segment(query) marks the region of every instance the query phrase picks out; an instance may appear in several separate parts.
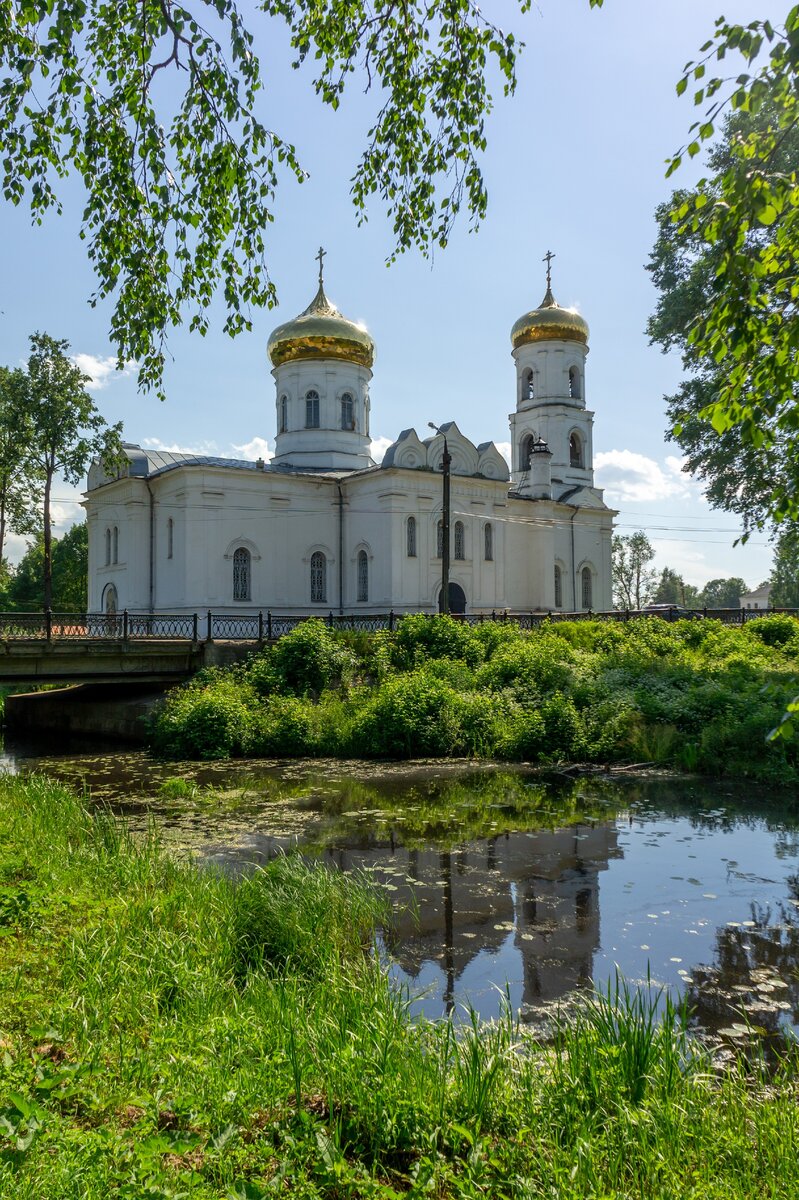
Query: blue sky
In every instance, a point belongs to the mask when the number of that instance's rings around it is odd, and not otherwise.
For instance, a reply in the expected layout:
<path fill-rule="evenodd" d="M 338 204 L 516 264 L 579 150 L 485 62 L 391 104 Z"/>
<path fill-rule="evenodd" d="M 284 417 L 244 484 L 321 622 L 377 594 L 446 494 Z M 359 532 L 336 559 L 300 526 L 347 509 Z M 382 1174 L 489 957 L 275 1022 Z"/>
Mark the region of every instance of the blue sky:
<path fill-rule="evenodd" d="M 376 201 L 361 228 L 349 200 L 349 185 L 376 100 L 357 81 L 337 114 L 325 109 L 309 87 L 310 71 L 291 72 L 284 33 L 257 13 L 251 19 L 267 82 L 261 117 L 295 144 L 311 178 L 301 186 L 284 177 L 270 234 L 269 263 L 281 302 L 278 310 L 255 312 L 253 332 L 231 341 L 221 331 L 221 307 L 206 339 L 181 331 L 170 338 L 166 403 L 137 392 L 134 374 L 116 376 L 110 369 L 110 306 L 88 306 L 94 280 L 78 235 L 81 199 L 77 186 L 68 186 L 64 214 L 33 228 L 25 210 L 0 207 L 4 267 L 0 287 L 0 362 L 14 364 L 26 358 L 28 334 L 38 329 L 66 339 L 95 379 L 95 400 L 109 421 L 122 420 L 128 441 L 254 457 L 274 440 L 274 391 L 265 349 L 270 330 L 308 305 L 315 289 L 316 249 L 326 246 L 326 291 L 346 315 L 365 321 L 378 346 L 372 394 L 372 433 L 389 441 L 403 428 L 454 419 L 471 439 L 506 442 L 516 386 L 508 333 L 517 316 L 539 303 L 544 293 L 543 253 L 554 250 L 553 291 L 561 304 L 578 306 L 592 329 L 586 383 L 588 405 L 596 412 L 594 444 L 598 483 L 619 512 L 619 533 L 645 528 L 657 549 L 656 566 L 673 565 L 692 584 L 735 573 L 754 586 L 769 573 L 771 553 L 763 535 L 735 549 L 736 519 L 707 509 L 699 485 L 680 472 L 679 447 L 666 441 L 663 398 L 680 380 L 679 361 L 648 345 L 644 329 L 655 298 L 645 266 L 654 237 L 654 208 L 670 194 L 663 160 L 683 143 L 696 110 L 673 90 L 682 68 L 710 35 L 720 8 L 728 19 L 783 18 L 789 5 L 715 0 L 607 0 L 602 11 L 590 11 L 587 0 L 541 0 L 523 17 L 507 2 L 489 10 L 526 41 L 517 95 L 506 101 L 498 85 L 483 165 L 489 191 L 489 213 L 478 234 L 468 233 L 465 220 L 432 262 L 410 253 L 387 269 L 392 232 Z M 77 514 L 74 489 L 60 488 L 60 532 Z M 695 165 L 678 173 L 674 183 L 688 183 L 697 174 Z"/>

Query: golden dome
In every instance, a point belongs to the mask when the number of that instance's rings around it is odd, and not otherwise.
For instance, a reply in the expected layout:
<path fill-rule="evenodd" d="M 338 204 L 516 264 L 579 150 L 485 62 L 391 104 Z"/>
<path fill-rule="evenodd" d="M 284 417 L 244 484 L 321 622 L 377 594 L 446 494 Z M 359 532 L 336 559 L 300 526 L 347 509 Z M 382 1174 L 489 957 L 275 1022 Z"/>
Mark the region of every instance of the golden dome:
<path fill-rule="evenodd" d="M 267 349 L 272 364 L 276 367 L 290 361 L 329 358 L 342 359 L 371 369 L 374 358 L 374 342 L 365 327 L 346 319 L 325 295 L 320 271 L 320 284 L 316 295 L 306 310 L 290 321 L 276 328 L 270 336 Z"/>
<path fill-rule="evenodd" d="M 550 287 L 539 307 L 525 314 L 516 321 L 511 332 L 512 346 L 514 350 L 521 346 L 542 340 L 559 340 L 574 341 L 587 344 L 589 333 L 588 324 L 580 314 L 573 310 L 560 307 L 555 300 Z"/>

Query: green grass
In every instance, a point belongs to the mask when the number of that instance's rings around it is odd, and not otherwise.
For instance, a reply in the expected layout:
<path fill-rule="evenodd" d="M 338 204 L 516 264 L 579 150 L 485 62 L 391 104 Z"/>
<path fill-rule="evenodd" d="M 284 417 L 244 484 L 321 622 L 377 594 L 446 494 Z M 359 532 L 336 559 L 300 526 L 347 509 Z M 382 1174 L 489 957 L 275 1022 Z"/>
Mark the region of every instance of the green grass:
<path fill-rule="evenodd" d="M 374 931 L 387 915 L 384 900 L 366 883 L 285 858 L 239 883 L 167 856 L 154 837 L 135 843 L 109 815 L 92 815 L 72 792 L 46 778 L 0 778 L 0 1196 L 15 1200 L 199 1199 L 376 1197 L 499 1198 L 677 1198 L 793 1197 L 799 1193 L 799 1063 L 792 1052 L 775 1075 L 744 1061 L 719 1074 L 686 1039 L 683 1015 L 666 1007 L 665 1021 L 654 1020 L 656 998 L 624 987 L 593 998 L 543 1047 L 519 1026 L 507 1005 L 502 1019 L 485 1027 L 470 1013 L 460 1025 L 411 1020 L 407 995 L 392 986 L 371 951 Z"/>
<path fill-rule="evenodd" d="M 714 620 L 667 622 L 654 618 L 618 623 L 592 621 L 547 623 L 529 633 L 501 623 L 470 627 L 444 617 L 411 616 L 402 620 L 397 631 L 353 638 L 330 632 L 320 620 L 310 620 L 242 667 L 201 672 L 189 685 L 170 692 L 151 725 L 151 746 L 164 757 L 208 759 L 234 757 L 335 757 L 394 758 L 468 756 L 540 763 L 579 762 L 647 762 L 693 772 L 795 784 L 799 776 L 799 741 L 767 739 L 798 687 L 799 622 L 785 615 L 755 619 L 740 627 L 727 627 Z"/>

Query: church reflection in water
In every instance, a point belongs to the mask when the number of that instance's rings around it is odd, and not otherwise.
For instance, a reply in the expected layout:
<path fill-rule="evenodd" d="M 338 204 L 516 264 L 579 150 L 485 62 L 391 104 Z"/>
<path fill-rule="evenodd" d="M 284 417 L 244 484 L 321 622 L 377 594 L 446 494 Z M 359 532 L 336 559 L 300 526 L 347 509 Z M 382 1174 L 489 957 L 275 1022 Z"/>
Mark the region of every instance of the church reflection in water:
<path fill-rule="evenodd" d="M 495 955 L 512 945 L 523 966 L 521 1007 L 533 1009 L 564 997 L 575 988 L 591 985 L 595 953 L 600 947 L 600 876 L 613 858 L 622 857 L 614 823 L 579 823 L 560 829 L 505 834 L 465 844 L 452 850 L 416 849 L 381 844 L 327 850 L 325 860 L 343 870 L 368 869 L 376 880 L 397 889 L 392 895 L 398 911 L 391 949 L 404 973 L 413 981 L 418 979 L 427 964 L 436 964 L 444 976 L 444 1009 L 451 1012 L 460 993 L 464 974 L 479 956 Z"/>

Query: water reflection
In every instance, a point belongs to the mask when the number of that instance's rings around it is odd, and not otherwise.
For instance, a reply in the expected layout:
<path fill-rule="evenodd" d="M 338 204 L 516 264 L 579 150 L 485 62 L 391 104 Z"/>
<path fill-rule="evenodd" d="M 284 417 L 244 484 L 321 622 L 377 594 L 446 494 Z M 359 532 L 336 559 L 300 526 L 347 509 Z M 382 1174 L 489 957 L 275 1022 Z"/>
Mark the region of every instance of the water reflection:
<path fill-rule="evenodd" d="M 140 828 L 154 818 L 171 843 L 227 870 L 242 872 L 295 845 L 340 869 L 369 871 L 395 901 L 395 923 L 386 936 L 395 975 L 412 986 L 418 1009 L 436 1017 L 469 1001 L 485 1017 L 498 1012 L 500 991 L 507 985 L 512 1003 L 530 1019 L 541 1018 L 580 989 L 613 978 L 617 965 L 631 981 L 651 977 L 689 999 L 697 1025 L 708 1032 L 745 1028 L 747 1020 L 770 1032 L 799 1022 L 799 821 L 794 798 L 670 779 L 544 778 L 529 771 L 459 764 L 154 764 L 139 753 L 54 759 L 12 757 L 18 768 L 38 767 L 83 782 Z"/>

